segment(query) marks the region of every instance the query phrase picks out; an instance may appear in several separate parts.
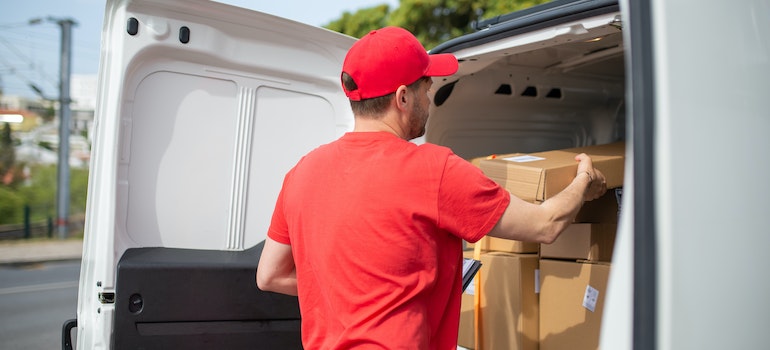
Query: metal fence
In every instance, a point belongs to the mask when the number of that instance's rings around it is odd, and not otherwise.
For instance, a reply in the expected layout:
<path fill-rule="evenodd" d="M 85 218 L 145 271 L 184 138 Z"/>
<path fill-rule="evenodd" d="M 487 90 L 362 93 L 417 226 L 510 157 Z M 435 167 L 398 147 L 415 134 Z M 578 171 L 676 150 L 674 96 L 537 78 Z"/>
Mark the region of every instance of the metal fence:
<path fill-rule="evenodd" d="M 54 226 L 52 218 L 48 218 L 46 221 L 32 222 L 17 224 L 0 225 L 0 240 L 24 239 L 39 238 L 52 238 L 54 235 Z M 70 234 L 80 231 L 81 233 L 84 226 L 84 215 L 77 215 L 69 218 L 68 225 L 68 230 Z"/>
<path fill-rule="evenodd" d="M 0 240 L 13 239 L 24 239 L 45 237 L 52 238 L 53 228 L 53 222 L 50 218 L 48 221 L 25 224 L 18 224 L 0 225 Z"/>

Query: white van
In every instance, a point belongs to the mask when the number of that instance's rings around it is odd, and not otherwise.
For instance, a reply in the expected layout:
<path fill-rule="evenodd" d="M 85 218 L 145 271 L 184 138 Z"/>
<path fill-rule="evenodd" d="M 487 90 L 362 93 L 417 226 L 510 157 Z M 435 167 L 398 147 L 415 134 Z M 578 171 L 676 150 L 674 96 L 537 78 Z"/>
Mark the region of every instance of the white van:
<path fill-rule="evenodd" d="M 601 331 L 601 349 L 763 349 L 769 344 L 770 287 L 768 218 L 770 211 L 770 111 L 770 1 L 711 2 L 675 0 L 629 1 L 600 0 L 556 1 L 479 24 L 479 31 L 437 46 L 431 53 L 454 53 L 461 62 L 457 75 L 435 80 L 431 117 L 424 141 L 446 145 L 465 158 L 508 152 L 527 152 L 626 141 L 626 166 L 621 215 Z M 354 39 L 331 31 L 218 3 L 199 0 L 107 0 L 77 318 L 64 323 L 63 348 L 71 348 L 73 327 L 77 349 L 300 349 L 297 299 L 257 290 L 253 275 L 283 174 L 306 152 L 352 129 L 352 113 L 338 83 L 342 59 Z"/>

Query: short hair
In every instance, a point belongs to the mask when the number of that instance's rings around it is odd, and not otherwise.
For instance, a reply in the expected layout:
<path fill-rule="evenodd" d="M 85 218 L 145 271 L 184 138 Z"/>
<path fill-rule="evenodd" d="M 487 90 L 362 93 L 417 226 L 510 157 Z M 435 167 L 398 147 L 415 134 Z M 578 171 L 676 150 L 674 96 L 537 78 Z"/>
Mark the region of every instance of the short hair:
<path fill-rule="evenodd" d="M 358 101 L 350 100 L 351 109 L 356 116 L 362 116 L 377 119 L 383 115 L 395 93 L 390 93 L 390 94 L 378 97 L 366 99 Z M 349 91 L 354 91 L 358 89 L 358 85 L 348 73 L 342 72 L 342 85 Z"/>
<path fill-rule="evenodd" d="M 358 101 L 350 100 L 351 109 L 356 116 L 362 116 L 377 119 L 383 115 L 387 109 L 391 99 L 395 96 L 395 92 L 383 96 L 366 99 Z M 354 91 L 358 89 L 358 86 L 351 76 L 343 71 L 341 78 L 343 86 L 349 91 Z M 410 90 L 414 88 L 422 82 L 431 79 L 430 77 L 421 77 L 421 78 L 412 83 L 407 86 Z"/>

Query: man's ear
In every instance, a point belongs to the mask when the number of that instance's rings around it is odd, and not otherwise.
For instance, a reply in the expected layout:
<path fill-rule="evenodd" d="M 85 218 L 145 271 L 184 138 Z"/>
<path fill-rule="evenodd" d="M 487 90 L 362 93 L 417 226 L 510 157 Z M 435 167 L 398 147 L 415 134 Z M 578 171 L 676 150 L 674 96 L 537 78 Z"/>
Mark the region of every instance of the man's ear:
<path fill-rule="evenodd" d="M 406 109 L 409 97 L 408 96 L 408 90 L 406 86 L 402 85 L 396 90 L 395 95 L 396 105 L 397 105 L 399 109 Z"/>

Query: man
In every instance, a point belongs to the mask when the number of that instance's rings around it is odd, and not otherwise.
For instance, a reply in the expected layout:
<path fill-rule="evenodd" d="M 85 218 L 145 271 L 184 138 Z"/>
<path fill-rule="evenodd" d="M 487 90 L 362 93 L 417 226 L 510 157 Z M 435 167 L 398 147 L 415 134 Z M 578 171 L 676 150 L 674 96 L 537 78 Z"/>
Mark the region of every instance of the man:
<path fill-rule="evenodd" d="M 447 148 L 429 144 L 417 145 L 408 141 L 423 134 L 428 116 L 431 76 L 450 76 L 458 70 L 458 62 L 452 54 L 429 55 L 413 35 L 402 28 L 388 27 L 370 32 L 352 46 L 343 64 L 342 85 L 355 115 L 355 130 L 307 154 L 286 176 L 277 202 L 256 276 L 259 289 L 299 296 L 302 319 L 302 339 L 305 349 L 456 349 L 461 289 L 462 239 L 475 242 L 485 235 L 517 240 L 550 243 L 573 221 L 584 200 L 596 199 L 605 192 L 604 178 L 586 155 L 577 156 L 578 171 L 572 183 L 561 193 L 537 206 L 517 198 L 483 175 L 479 169 L 455 155 Z"/>

